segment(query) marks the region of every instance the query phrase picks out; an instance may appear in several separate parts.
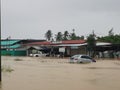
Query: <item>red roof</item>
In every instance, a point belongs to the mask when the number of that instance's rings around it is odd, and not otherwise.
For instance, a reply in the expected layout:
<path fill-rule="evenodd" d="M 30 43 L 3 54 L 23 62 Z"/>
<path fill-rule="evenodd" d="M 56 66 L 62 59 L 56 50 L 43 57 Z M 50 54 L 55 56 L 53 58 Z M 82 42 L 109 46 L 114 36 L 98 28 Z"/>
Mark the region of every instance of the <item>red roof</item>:
<path fill-rule="evenodd" d="M 52 42 L 44 41 L 42 42 L 35 42 L 27 44 L 28 45 L 50 45 L 51 43 Z"/>
<path fill-rule="evenodd" d="M 62 44 L 81 44 L 87 42 L 84 40 L 65 40 L 67 41 L 62 41 Z"/>
<path fill-rule="evenodd" d="M 34 42 L 26 44 L 27 45 L 52 45 L 65 44 L 81 44 L 87 42 L 84 40 L 66 40 L 64 41 L 60 42 L 62 43 L 53 43 L 48 41 L 38 42 Z"/>

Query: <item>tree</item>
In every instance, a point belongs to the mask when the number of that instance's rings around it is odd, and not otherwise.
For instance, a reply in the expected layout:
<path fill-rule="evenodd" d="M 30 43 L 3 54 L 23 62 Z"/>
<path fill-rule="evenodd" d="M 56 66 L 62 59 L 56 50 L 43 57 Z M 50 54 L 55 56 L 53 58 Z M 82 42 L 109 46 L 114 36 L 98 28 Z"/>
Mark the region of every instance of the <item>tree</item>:
<path fill-rule="evenodd" d="M 94 33 L 90 34 L 87 38 L 87 42 L 88 46 L 87 44 L 87 49 L 89 53 L 90 56 L 93 57 L 94 57 L 95 51 L 96 42 Z"/>
<path fill-rule="evenodd" d="M 63 38 L 63 36 L 61 32 L 58 32 L 56 36 L 56 41 L 61 41 Z"/>
<path fill-rule="evenodd" d="M 120 44 L 120 35 L 114 35 L 112 36 L 108 36 L 100 37 L 97 39 L 98 41 L 107 42 L 115 44 Z"/>
<path fill-rule="evenodd" d="M 63 35 L 63 40 L 68 40 L 69 36 L 69 32 L 67 31 L 65 31 Z"/>
<path fill-rule="evenodd" d="M 113 31 L 113 27 L 111 30 L 109 30 L 108 34 L 109 36 L 113 36 L 114 35 Z"/>
<path fill-rule="evenodd" d="M 108 32 L 108 36 L 98 37 L 97 39 L 98 41 L 107 42 L 115 44 L 120 44 L 120 34 L 118 34 L 114 35 L 113 28 Z"/>
<path fill-rule="evenodd" d="M 82 37 L 76 35 L 75 33 L 75 29 L 71 30 L 73 31 L 70 35 L 70 39 L 73 40 L 84 40 L 84 36 L 80 36 Z"/>
<path fill-rule="evenodd" d="M 50 30 L 48 30 L 45 34 L 46 39 L 49 41 L 51 40 L 52 36 L 52 31 Z"/>
<path fill-rule="evenodd" d="M 73 33 L 71 33 L 70 38 L 71 40 L 75 40 L 79 37 L 76 37 L 75 30 L 76 29 L 72 29 Z"/>
<path fill-rule="evenodd" d="M 80 39 L 83 40 L 84 40 L 84 36 L 81 36 Z"/>

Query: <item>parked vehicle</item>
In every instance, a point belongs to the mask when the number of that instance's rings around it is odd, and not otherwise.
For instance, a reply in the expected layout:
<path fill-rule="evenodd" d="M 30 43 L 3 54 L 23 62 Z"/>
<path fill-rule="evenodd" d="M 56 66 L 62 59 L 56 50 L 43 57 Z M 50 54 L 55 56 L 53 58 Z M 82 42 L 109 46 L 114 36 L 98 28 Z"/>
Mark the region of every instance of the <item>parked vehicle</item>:
<path fill-rule="evenodd" d="M 79 54 L 78 55 L 74 55 L 71 57 L 70 58 L 70 63 L 87 63 L 96 62 L 94 59 L 87 55 L 83 55 Z"/>
<path fill-rule="evenodd" d="M 46 56 L 48 55 L 44 53 L 44 55 L 42 52 L 38 52 L 40 53 L 29 54 L 29 56 L 33 57 L 37 57 Z"/>

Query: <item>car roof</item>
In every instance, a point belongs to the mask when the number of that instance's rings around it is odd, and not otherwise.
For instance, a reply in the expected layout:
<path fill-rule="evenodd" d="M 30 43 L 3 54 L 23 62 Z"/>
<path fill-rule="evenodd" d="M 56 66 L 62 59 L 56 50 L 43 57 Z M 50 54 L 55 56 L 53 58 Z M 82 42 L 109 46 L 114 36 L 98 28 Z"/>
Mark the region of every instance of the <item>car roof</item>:
<path fill-rule="evenodd" d="M 82 55 L 87 56 L 89 55 L 84 54 L 75 54 L 77 55 L 84 56 Z"/>
<path fill-rule="evenodd" d="M 82 54 L 77 54 L 75 55 L 72 56 L 87 56 L 89 55 Z M 89 56 L 89 57 L 90 57 L 91 56 Z"/>

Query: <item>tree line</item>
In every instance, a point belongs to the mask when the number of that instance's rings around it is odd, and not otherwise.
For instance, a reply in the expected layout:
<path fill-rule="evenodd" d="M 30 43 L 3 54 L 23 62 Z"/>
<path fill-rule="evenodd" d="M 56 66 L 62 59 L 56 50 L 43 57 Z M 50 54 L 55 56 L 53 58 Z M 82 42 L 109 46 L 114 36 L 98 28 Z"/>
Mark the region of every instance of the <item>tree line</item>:
<path fill-rule="evenodd" d="M 95 56 L 95 52 L 96 42 L 98 41 L 103 42 L 107 42 L 115 44 L 120 44 L 120 34 L 114 34 L 113 29 L 114 28 L 110 29 L 107 36 L 103 36 L 99 37 L 101 36 L 96 36 L 96 35 L 93 30 L 91 34 L 90 34 L 86 37 L 86 41 L 88 45 L 87 46 L 87 50 L 90 56 L 93 57 Z M 55 36 L 55 41 L 70 40 L 85 40 L 85 37 L 83 36 L 77 36 L 75 32 L 75 29 L 72 29 L 72 33 L 67 32 L 69 31 L 64 31 L 63 35 L 62 32 L 58 32 Z M 53 35 L 51 30 L 48 30 L 45 34 L 46 40 L 50 41 L 54 41 L 54 40 L 52 36 Z"/>
<path fill-rule="evenodd" d="M 51 30 L 49 30 L 45 33 L 45 37 L 47 41 L 56 41 L 69 40 L 81 40 L 79 39 L 84 40 L 84 36 L 77 36 L 75 32 L 75 29 L 72 29 L 72 33 L 68 32 L 69 31 L 64 31 L 64 33 L 60 32 L 59 31 L 56 35 L 55 33 L 55 37 L 53 39 L 53 34 Z"/>
<path fill-rule="evenodd" d="M 60 31 L 56 33 L 58 34 L 54 34 L 55 37 L 53 37 L 53 36 L 52 30 L 48 30 L 45 34 L 45 37 L 47 41 L 55 41 L 70 40 L 85 40 L 85 36 L 84 35 L 80 36 L 77 36 L 75 32 L 75 28 L 74 30 L 73 28 L 71 33 L 66 30 L 66 31 L 63 32 L 65 33 L 60 32 Z M 96 41 L 107 42 L 115 44 L 120 44 L 120 34 L 114 34 L 113 29 L 113 28 L 108 31 L 108 35 L 106 36 L 96 36 L 96 35 L 93 30 L 92 33 L 87 36 L 86 39 L 88 41 L 92 41 L 90 42 Z"/>

